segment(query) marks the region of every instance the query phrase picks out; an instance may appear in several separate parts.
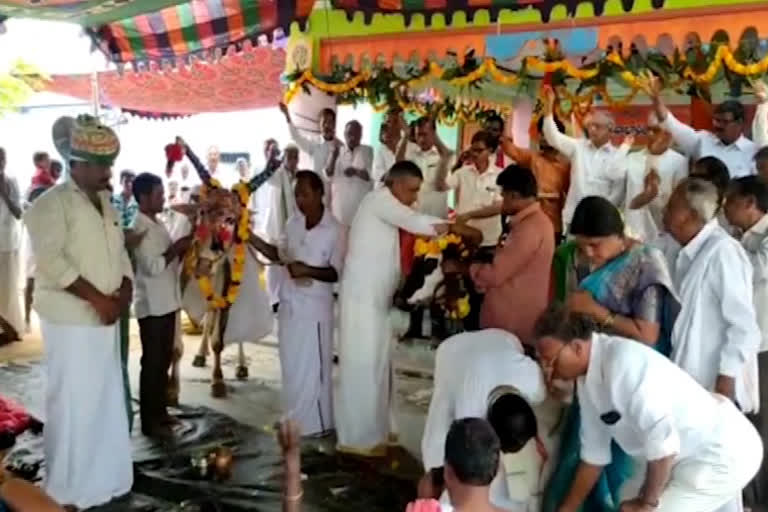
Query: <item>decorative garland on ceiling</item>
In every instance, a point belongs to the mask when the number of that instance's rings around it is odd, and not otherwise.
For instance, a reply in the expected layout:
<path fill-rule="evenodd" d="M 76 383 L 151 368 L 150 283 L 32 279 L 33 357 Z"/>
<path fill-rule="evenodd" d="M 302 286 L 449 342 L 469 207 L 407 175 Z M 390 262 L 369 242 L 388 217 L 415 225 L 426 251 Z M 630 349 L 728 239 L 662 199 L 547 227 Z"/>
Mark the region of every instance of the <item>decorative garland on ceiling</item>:
<path fill-rule="evenodd" d="M 409 67 L 404 76 L 396 73 L 391 67 L 377 67 L 356 71 L 349 67 L 336 66 L 330 75 L 320 76 L 309 70 L 300 70 L 284 77 L 289 85 L 283 100 L 288 104 L 302 89 L 309 92 L 309 84 L 324 92 L 337 96 L 339 103 L 370 102 L 377 111 L 398 107 L 406 110 L 428 113 L 445 122 L 478 120 L 478 113 L 501 110 L 507 107 L 482 100 L 467 100 L 460 97 L 443 99 L 433 94 L 424 99 L 423 91 L 433 80 L 461 90 L 480 89 L 483 83 L 492 82 L 507 86 L 540 80 L 542 75 L 550 75 L 552 86 L 563 89 L 568 81 L 579 81 L 573 99 L 590 104 L 598 97 L 614 108 L 621 108 L 630 104 L 639 91 L 642 75 L 649 71 L 660 77 L 666 89 L 709 99 L 711 85 L 721 79 L 728 81 L 732 96 L 739 96 L 743 88 L 749 86 L 749 79 L 758 77 L 768 72 L 768 55 L 758 57 L 757 48 L 740 45 L 734 52 L 725 44 L 713 41 L 706 50 L 700 46 L 690 48 L 684 53 L 676 50 L 671 57 L 652 51 L 643 56 L 634 47 L 626 60 L 616 51 L 609 51 L 598 61 L 581 69 L 563 57 L 556 45 L 548 44 L 547 56 L 541 57 L 526 57 L 517 72 L 500 67 L 493 58 L 476 58 L 470 52 L 463 64 L 443 65 L 433 61 L 425 63 L 422 67 Z M 629 87 L 631 93 L 620 100 L 611 97 L 607 91 L 607 78 L 617 79 Z"/>

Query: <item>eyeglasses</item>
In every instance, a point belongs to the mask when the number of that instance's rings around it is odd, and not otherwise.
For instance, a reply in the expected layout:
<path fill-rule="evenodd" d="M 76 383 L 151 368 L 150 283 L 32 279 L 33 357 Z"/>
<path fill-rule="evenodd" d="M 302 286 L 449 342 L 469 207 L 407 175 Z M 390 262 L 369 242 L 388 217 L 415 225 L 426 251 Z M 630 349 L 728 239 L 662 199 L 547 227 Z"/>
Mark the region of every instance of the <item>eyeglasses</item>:
<path fill-rule="evenodd" d="M 551 383 L 554 377 L 554 373 L 557 366 L 560 358 L 563 352 L 568 345 L 569 344 L 563 344 L 558 350 L 555 355 L 551 360 L 547 361 L 542 360 L 541 363 L 545 374 L 546 382 Z"/>

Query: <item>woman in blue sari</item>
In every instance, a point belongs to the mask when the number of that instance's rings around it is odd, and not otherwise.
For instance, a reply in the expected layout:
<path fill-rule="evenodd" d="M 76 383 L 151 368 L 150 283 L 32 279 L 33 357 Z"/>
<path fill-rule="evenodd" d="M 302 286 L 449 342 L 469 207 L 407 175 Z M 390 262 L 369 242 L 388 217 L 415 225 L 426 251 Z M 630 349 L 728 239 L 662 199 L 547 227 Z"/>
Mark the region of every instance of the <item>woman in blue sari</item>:
<path fill-rule="evenodd" d="M 612 203 L 602 197 L 592 196 L 582 200 L 576 208 L 570 228 L 573 240 L 557 249 L 553 264 L 556 298 L 565 302 L 571 311 L 591 316 L 601 330 L 649 345 L 665 355 L 669 355 L 671 329 L 679 307 L 666 260 L 660 251 L 627 238 L 624 234 L 625 227 L 620 213 Z M 621 501 L 623 484 L 633 477 L 634 462 L 616 445 L 612 446 L 613 462 L 603 469 L 580 463 L 580 424 L 579 405 L 575 401 L 568 410 L 561 443 L 560 459 L 547 487 L 544 498 L 544 512 L 617 512 Z"/>

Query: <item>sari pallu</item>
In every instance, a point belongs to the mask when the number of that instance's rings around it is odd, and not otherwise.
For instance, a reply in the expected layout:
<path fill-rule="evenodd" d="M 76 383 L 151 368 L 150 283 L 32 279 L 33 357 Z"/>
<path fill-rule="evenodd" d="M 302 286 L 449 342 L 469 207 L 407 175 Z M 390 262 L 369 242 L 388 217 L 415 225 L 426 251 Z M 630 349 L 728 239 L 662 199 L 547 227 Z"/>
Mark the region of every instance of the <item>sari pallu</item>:
<path fill-rule="evenodd" d="M 679 310 L 679 304 L 664 257 L 658 250 L 645 246 L 639 246 L 627 251 L 597 270 L 581 278 L 588 270 L 577 265 L 577 245 L 571 241 L 557 249 L 553 262 L 555 300 L 565 301 L 569 292 L 579 288 L 590 292 L 596 301 L 616 314 L 635 318 L 643 293 L 652 285 L 660 289 L 660 299 L 656 305 L 660 328 L 659 340 L 653 348 L 668 357 L 671 350 L 671 333 L 675 318 Z M 580 462 L 580 408 L 576 397 L 566 415 L 561 444 L 560 460 L 548 484 L 544 497 L 543 512 L 555 512 L 562 503 L 569 490 Z M 623 497 L 622 490 L 624 484 L 634 476 L 635 463 L 617 444 L 611 443 L 612 462 L 604 468 L 602 475 L 581 508 L 582 512 L 614 512 L 618 510 Z"/>

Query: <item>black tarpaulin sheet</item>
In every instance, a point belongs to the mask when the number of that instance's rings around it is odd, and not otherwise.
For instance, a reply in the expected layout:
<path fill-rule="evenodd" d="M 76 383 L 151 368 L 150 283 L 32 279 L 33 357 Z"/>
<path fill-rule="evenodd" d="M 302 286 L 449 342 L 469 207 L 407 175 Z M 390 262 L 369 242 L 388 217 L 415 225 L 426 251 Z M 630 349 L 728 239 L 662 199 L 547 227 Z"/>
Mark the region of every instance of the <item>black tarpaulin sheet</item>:
<path fill-rule="evenodd" d="M 235 421 L 229 417 L 206 408 L 183 407 L 174 412 L 180 423 L 176 428 L 174 441 L 165 443 L 154 442 L 142 436 L 133 435 L 133 450 L 135 480 L 133 492 L 130 496 L 93 510 L 98 512 L 159 511 L 280 511 L 282 465 L 278 447 L 271 433 Z M 404 451 L 398 450 L 385 459 L 373 461 L 338 456 L 323 442 L 306 443 L 302 457 L 302 472 L 307 476 L 304 485 L 304 511 L 402 511 L 415 494 L 415 483 L 420 471 L 418 463 Z M 33 414 L 43 395 L 41 365 L 11 365 L 0 366 L 0 391 L 30 406 Z M 27 432 L 20 437 L 4 463 L 29 478 L 38 481 L 45 476 L 42 436 Z M 201 479 L 191 463 L 193 458 L 197 458 L 221 446 L 228 446 L 234 451 L 234 464 L 231 478 L 223 482 Z"/>

